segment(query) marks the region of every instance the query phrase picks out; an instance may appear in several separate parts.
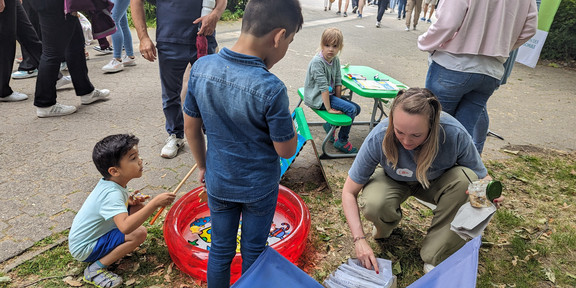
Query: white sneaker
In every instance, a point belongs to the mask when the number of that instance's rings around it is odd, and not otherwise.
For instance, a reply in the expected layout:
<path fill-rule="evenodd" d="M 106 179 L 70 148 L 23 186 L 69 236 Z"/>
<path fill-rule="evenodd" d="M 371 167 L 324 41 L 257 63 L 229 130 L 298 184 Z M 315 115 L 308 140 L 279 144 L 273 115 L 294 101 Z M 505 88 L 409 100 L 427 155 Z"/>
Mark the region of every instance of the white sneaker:
<path fill-rule="evenodd" d="M 381 26 L 381 22 L 377 22 L 376 24 L 376 28 L 380 28 Z"/>
<path fill-rule="evenodd" d="M 63 77 L 57 80 L 56 85 L 56 89 L 59 89 L 67 85 L 72 84 L 71 76 L 63 76 Z"/>
<path fill-rule="evenodd" d="M 50 117 L 64 116 L 66 115 L 73 114 L 78 109 L 74 106 L 64 105 L 59 103 L 55 103 L 57 104 L 47 107 L 37 107 L 37 116 L 41 118 Z"/>
<path fill-rule="evenodd" d="M 124 55 L 122 58 L 122 63 L 124 67 L 134 66 L 136 65 L 135 56 L 134 58 L 130 58 L 128 55 Z"/>
<path fill-rule="evenodd" d="M 110 91 L 107 89 L 94 89 L 92 93 L 85 95 L 81 96 L 81 104 L 83 105 L 87 105 L 95 102 L 100 101 L 108 100 L 108 95 L 109 97 Z"/>
<path fill-rule="evenodd" d="M 102 70 L 106 73 L 118 72 L 123 70 L 124 68 L 124 66 L 122 62 L 117 60 L 116 58 L 113 58 L 109 63 L 104 66 L 103 66 Z"/>
<path fill-rule="evenodd" d="M 426 275 L 428 273 L 433 269 L 437 266 L 435 266 L 431 264 L 425 263 L 423 269 L 423 270 Z"/>
<path fill-rule="evenodd" d="M 28 99 L 28 96 L 25 94 L 19 92 L 13 91 L 14 92 L 10 95 L 6 97 L 2 97 L 0 98 L 0 102 L 13 102 L 22 101 Z"/>
<path fill-rule="evenodd" d="M 176 157 L 180 148 L 184 147 L 184 139 L 181 138 L 177 138 L 175 134 L 172 134 L 167 138 L 166 143 L 162 149 L 161 153 L 161 157 L 170 159 Z"/>
<path fill-rule="evenodd" d="M 406 26 L 405 31 L 410 31 L 410 27 L 408 26 Z"/>

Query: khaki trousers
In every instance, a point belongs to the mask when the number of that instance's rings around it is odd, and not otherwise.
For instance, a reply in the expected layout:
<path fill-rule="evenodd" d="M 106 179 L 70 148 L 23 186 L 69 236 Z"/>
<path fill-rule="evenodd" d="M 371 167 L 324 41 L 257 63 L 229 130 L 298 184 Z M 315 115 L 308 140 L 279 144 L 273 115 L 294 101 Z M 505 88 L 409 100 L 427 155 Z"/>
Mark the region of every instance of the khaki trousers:
<path fill-rule="evenodd" d="M 413 28 L 415 28 L 418 24 L 422 7 L 422 1 L 424 0 L 408 0 L 406 6 L 406 27 L 410 28 L 410 23 L 412 16 L 412 12 L 414 9 L 414 13 Z"/>
<path fill-rule="evenodd" d="M 359 199 L 360 208 L 366 219 L 374 223 L 376 229 L 374 239 L 388 238 L 395 227 L 399 224 L 402 217 L 402 211 L 400 205 L 411 196 L 433 204 L 437 205 L 431 224 L 423 241 L 420 253 L 422 260 L 426 263 L 437 265 L 464 245 L 465 241 L 450 229 L 450 224 L 458 210 L 468 199 L 466 192 L 469 182 L 462 170 L 463 168 L 472 180 L 476 180 L 478 176 L 471 170 L 458 165 L 447 171 L 440 177 L 432 181 L 429 189 L 425 189 L 417 182 L 398 182 L 387 176 L 382 168 L 377 168 L 369 181 L 364 187 Z"/>

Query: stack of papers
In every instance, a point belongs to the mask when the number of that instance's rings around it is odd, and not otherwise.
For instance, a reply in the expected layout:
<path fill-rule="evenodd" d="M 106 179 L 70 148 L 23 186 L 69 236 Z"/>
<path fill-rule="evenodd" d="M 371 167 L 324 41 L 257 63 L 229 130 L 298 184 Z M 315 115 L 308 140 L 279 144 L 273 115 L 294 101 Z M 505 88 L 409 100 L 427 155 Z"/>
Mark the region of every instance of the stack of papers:
<path fill-rule="evenodd" d="M 392 273 L 392 262 L 389 260 L 377 258 L 378 265 L 380 274 L 376 274 L 375 270 L 370 270 L 363 267 L 358 259 L 349 259 L 348 262 L 343 264 L 323 282 L 324 286 L 328 288 L 391 288 L 395 287 L 395 277 Z"/>
<path fill-rule="evenodd" d="M 393 83 L 389 81 L 385 81 L 365 80 L 360 80 L 356 79 L 355 82 L 361 87 L 365 89 L 384 90 L 399 90 L 397 86 Z"/>

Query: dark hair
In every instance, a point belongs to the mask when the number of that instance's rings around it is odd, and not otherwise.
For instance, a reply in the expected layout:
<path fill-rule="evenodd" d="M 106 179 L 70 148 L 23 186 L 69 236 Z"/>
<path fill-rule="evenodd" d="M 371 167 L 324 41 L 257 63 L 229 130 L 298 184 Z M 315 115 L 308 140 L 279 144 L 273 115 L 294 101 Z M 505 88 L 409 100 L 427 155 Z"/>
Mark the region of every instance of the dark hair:
<path fill-rule="evenodd" d="M 255 36 L 256 37 L 261 37 L 278 28 L 286 29 L 286 37 L 291 34 L 297 32 L 302 28 L 303 20 L 300 4 L 298 0 L 250 0 L 246 5 L 242 20 L 242 27 L 241 31 Z"/>
<path fill-rule="evenodd" d="M 107 181 L 111 176 L 108 170 L 111 167 L 119 167 L 120 161 L 134 146 L 138 145 L 139 140 L 136 136 L 129 134 L 114 134 L 106 137 L 99 141 L 94 147 L 92 155 L 93 161 L 97 169 Z"/>

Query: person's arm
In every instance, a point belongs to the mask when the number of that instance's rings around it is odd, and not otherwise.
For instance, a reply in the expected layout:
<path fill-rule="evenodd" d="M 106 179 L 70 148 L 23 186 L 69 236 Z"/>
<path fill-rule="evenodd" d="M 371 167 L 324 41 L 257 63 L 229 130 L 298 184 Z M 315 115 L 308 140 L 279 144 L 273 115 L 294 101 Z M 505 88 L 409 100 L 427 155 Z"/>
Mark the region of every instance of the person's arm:
<path fill-rule="evenodd" d="M 364 267 L 368 269 L 373 269 L 379 274 L 379 269 L 376 258 L 372 249 L 367 242 L 362 226 L 357 198 L 359 193 L 363 187 L 363 185 L 357 183 L 348 176 L 345 182 L 342 193 L 342 203 L 344 214 L 352 234 L 352 236 L 354 243 L 356 256 Z"/>
<path fill-rule="evenodd" d="M 277 142 L 273 141 L 273 145 L 275 150 L 280 157 L 287 159 L 293 156 L 296 152 L 298 141 L 297 133 L 294 133 L 294 137 L 291 139 L 287 141 L 281 142 Z M 294 131 L 296 131 L 295 127 L 293 126 Z"/>
<path fill-rule="evenodd" d="M 204 35 L 206 36 L 211 35 L 214 33 L 217 23 L 219 20 L 225 9 L 227 4 L 227 0 L 216 0 L 215 7 L 211 13 L 203 17 L 197 19 L 192 23 L 195 24 L 202 22 L 199 32 L 198 30 L 198 35 Z"/>
<path fill-rule="evenodd" d="M 522 45 L 534 36 L 537 30 L 538 21 L 537 19 L 538 11 L 536 6 L 531 5 L 527 17 L 520 35 L 513 47 L 512 50 L 519 48 Z M 532 5 L 536 3 L 531 2 Z"/>
<path fill-rule="evenodd" d="M 131 14 L 134 25 L 140 42 L 139 49 L 142 57 L 151 62 L 155 61 L 157 57 L 156 47 L 150 38 L 147 29 L 144 7 L 144 0 L 131 0 Z"/>
<path fill-rule="evenodd" d="M 205 183 L 204 178 L 205 173 L 206 169 L 206 145 L 202 128 L 203 122 L 201 118 L 192 117 L 184 113 L 184 133 L 196 164 L 199 172 L 199 179 L 200 183 Z M 189 94 L 187 97 L 191 97 Z"/>
<path fill-rule="evenodd" d="M 116 225 L 121 232 L 126 235 L 131 233 L 139 227 L 146 221 L 148 217 L 152 215 L 157 208 L 164 207 L 170 205 L 175 199 L 176 195 L 168 192 L 165 192 L 153 198 L 147 205 L 143 205 L 139 210 L 132 214 L 128 215 L 128 213 L 122 213 L 117 215 L 113 218 Z"/>
<path fill-rule="evenodd" d="M 5 2 L 4 0 L 0 0 L 0 13 L 4 11 L 5 7 Z"/>
<path fill-rule="evenodd" d="M 441 47 L 443 44 L 452 39 L 459 30 L 465 17 L 468 12 L 468 0 L 441 0 L 438 8 L 436 11 L 436 15 L 438 19 L 435 23 L 431 24 L 427 31 L 418 37 L 418 48 L 422 51 L 426 51 L 431 52 L 436 50 Z"/>

